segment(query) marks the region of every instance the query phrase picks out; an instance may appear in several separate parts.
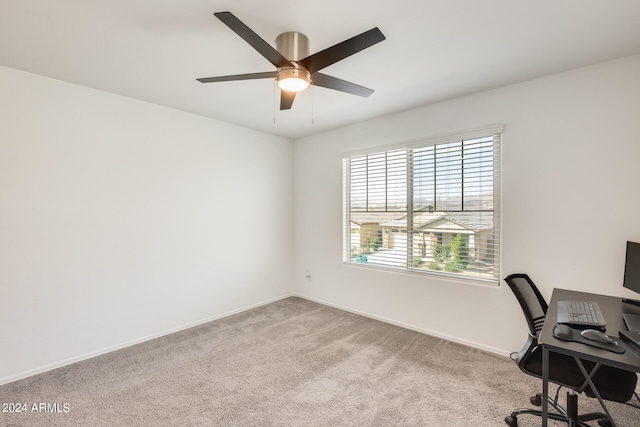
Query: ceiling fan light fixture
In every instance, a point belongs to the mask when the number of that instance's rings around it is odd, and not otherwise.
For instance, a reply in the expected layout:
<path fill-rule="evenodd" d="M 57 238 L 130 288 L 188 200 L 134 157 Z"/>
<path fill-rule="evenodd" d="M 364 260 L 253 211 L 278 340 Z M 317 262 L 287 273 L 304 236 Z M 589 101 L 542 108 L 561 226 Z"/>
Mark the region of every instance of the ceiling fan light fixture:
<path fill-rule="evenodd" d="M 278 70 L 277 83 L 280 89 L 291 92 L 299 92 L 307 89 L 311 84 L 310 74 L 307 70 L 300 68 L 286 68 Z"/>

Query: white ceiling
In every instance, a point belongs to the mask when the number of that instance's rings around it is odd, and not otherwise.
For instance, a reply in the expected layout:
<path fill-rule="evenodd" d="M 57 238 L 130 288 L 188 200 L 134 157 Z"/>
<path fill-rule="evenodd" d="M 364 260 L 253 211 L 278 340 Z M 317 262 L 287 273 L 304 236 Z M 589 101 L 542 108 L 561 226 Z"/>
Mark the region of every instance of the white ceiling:
<path fill-rule="evenodd" d="M 0 65 L 58 79 L 291 138 L 303 136 L 448 99 L 633 54 L 640 53 L 640 0 L 394 0 L 320 0 L 316 1 L 266 0 L 0 0 Z M 202 84 L 195 78 L 275 70 L 273 66 L 212 14 L 221 11 L 230 11 L 272 45 L 279 33 L 296 30 L 309 36 L 311 54 L 377 26 L 388 39 L 324 69 L 323 72 L 376 90 L 368 99 L 318 87 L 298 95 L 291 111 L 278 111 L 279 96 L 271 79 Z"/>

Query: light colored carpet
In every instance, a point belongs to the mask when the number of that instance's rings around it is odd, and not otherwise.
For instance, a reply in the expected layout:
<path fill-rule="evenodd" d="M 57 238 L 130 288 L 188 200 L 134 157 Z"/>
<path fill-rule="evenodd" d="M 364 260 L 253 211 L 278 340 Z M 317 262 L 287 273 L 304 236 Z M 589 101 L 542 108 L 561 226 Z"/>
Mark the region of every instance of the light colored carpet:
<path fill-rule="evenodd" d="M 505 426 L 503 419 L 516 407 L 529 406 L 529 396 L 540 390 L 539 381 L 522 373 L 510 359 L 297 298 L 292 297 L 242 313 L 0 387 L 0 402 L 27 403 L 28 413 L 0 413 L 0 425 L 13 426 Z M 640 423 L 640 411 L 623 405 L 611 404 L 610 408 L 620 427 L 637 427 Z M 31 412 L 32 403 L 58 403 L 62 412 L 46 413 Z M 518 420 L 523 427 L 540 425 L 540 418 L 523 416 Z M 582 396 L 579 401 L 583 408 L 597 408 L 597 402 Z"/>

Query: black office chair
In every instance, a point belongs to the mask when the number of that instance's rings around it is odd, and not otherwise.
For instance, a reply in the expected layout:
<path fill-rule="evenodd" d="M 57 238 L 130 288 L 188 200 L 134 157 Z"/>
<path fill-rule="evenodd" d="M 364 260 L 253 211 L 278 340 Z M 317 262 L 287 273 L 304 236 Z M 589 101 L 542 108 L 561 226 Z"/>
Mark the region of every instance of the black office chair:
<path fill-rule="evenodd" d="M 590 427 L 585 421 L 598 420 L 599 425 L 604 427 L 612 426 L 605 413 L 590 413 L 578 415 L 577 395 L 583 392 L 590 397 L 596 397 L 589 386 L 584 387 L 585 379 L 573 356 L 556 353 L 549 351 L 549 381 L 559 385 L 555 398 L 548 398 L 549 406 L 558 412 L 549 411 L 548 418 L 567 422 L 571 426 Z M 529 327 L 529 335 L 526 343 L 520 352 L 515 355 L 515 361 L 523 372 L 542 379 L 542 349 L 537 345 L 538 337 L 543 325 L 548 305 L 531 279 L 525 274 L 511 274 L 504 279 L 514 293 L 522 308 Z M 619 402 L 627 402 L 634 394 L 637 381 L 636 373 L 602 365 L 591 380 L 604 400 Z M 540 409 L 523 408 L 514 410 L 509 416 L 505 417 L 505 422 L 511 427 L 517 427 L 517 417 L 522 414 L 543 415 Z M 559 405 L 558 400 L 559 391 L 562 386 L 568 388 L 566 409 Z M 533 405 L 541 406 L 543 394 L 539 393 L 529 399 Z M 594 368 L 595 363 L 585 360 L 581 360 L 588 373 Z"/>

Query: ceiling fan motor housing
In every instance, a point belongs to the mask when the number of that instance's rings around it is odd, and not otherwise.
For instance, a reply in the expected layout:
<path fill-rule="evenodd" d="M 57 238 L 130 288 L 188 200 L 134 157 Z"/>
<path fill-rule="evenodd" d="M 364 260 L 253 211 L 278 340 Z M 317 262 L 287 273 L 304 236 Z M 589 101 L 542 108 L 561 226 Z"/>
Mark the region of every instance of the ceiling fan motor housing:
<path fill-rule="evenodd" d="M 279 35 L 276 39 L 276 49 L 286 58 L 291 61 L 297 61 L 309 56 L 309 40 L 304 34 L 296 32 L 286 32 Z"/>

